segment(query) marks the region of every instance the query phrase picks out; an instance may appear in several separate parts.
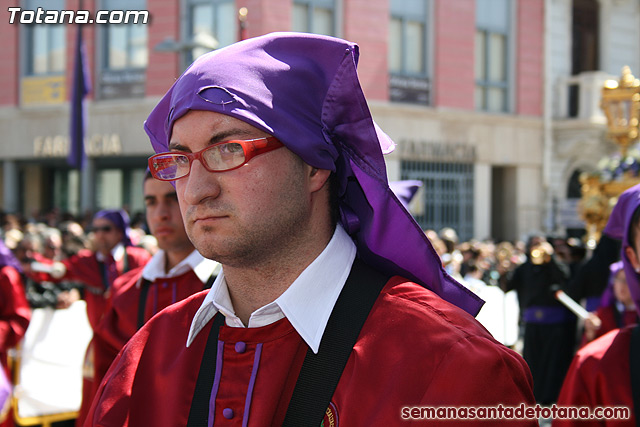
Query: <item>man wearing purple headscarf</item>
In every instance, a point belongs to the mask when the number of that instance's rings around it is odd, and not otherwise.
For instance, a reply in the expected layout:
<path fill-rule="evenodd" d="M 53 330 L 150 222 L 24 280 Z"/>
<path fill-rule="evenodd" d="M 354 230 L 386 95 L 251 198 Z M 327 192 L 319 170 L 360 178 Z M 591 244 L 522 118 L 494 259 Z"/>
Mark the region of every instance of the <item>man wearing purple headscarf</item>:
<path fill-rule="evenodd" d="M 78 282 L 83 283 L 83 298 L 86 303 L 87 316 L 91 327 L 95 332 L 108 307 L 108 300 L 115 280 L 121 275 L 128 271 L 145 265 L 152 256 L 144 249 L 132 246 L 128 235 L 129 223 L 129 216 L 124 210 L 106 209 L 96 213 L 92 220 L 93 238 L 92 242 L 93 250 L 82 249 L 75 255 L 61 262 L 54 263 L 52 275 L 54 279 Z M 95 344 L 93 339 L 86 350 L 83 384 L 83 402 L 90 402 L 97 388 L 100 378 L 96 381 L 94 369 Z M 58 297 L 59 307 L 64 308 L 80 298 L 80 294 L 75 288 L 70 291 L 61 293 Z M 83 403 L 83 411 L 87 412 L 89 404 Z"/>
<path fill-rule="evenodd" d="M 313 34 L 276 33 L 237 43 L 201 57 L 180 77 L 144 123 L 157 154 L 149 160 L 150 169 L 157 179 L 174 181 L 186 230 L 195 247 L 206 257 L 219 261 L 224 266 L 209 292 L 200 293 L 159 313 L 128 342 L 102 383 L 86 425 L 114 426 L 133 425 L 344 425 L 396 425 L 415 416 L 414 406 L 515 405 L 533 402 L 530 373 L 521 357 L 496 342 L 473 318 L 482 303 L 443 271 L 440 260 L 417 224 L 389 188 L 382 154 L 393 149 L 393 143 L 373 122 L 357 78 L 358 46 L 342 40 Z M 535 420 L 520 421 L 519 425 L 536 425 Z"/>
<path fill-rule="evenodd" d="M 638 314 L 627 284 L 626 275 L 623 269 L 623 261 L 618 261 L 610 266 L 611 273 L 607 287 L 601 299 L 600 305 L 585 322 L 582 346 L 598 337 L 602 336 L 612 330 L 621 328 L 638 323 Z"/>
<path fill-rule="evenodd" d="M 633 394 L 640 393 L 639 377 L 633 378 L 632 371 L 639 369 L 640 353 L 633 354 L 633 341 L 640 348 L 640 330 L 635 324 L 620 329 L 616 329 L 591 342 L 577 352 L 565 379 L 558 401 L 558 405 L 570 405 L 594 407 L 603 406 L 625 406 L 631 409 L 631 418 L 623 420 L 595 420 L 590 422 L 575 420 L 559 420 L 554 422 L 554 426 L 636 425 L 638 411 Z M 622 241 L 621 252 L 622 263 L 629 290 L 637 311 L 640 303 L 640 184 L 626 190 L 620 197 L 611 214 L 603 233 L 611 239 Z"/>
<path fill-rule="evenodd" d="M 105 311 L 108 293 L 115 279 L 126 272 L 144 265 L 152 257 L 146 250 L 131 246 L 131 242 L 128 236 L 129 220 L 127 213 L 122 210 L 105 209 L 98 212 L 94 215 L 92 222 L 93 238 L 92 242 L 93 250 L 82 250 L 77 254 L 61 262 L 54 264 L 54 278 L 81 282 L 84 286 L 84 295 L 87 305 L 87 313 L 91 326 L 94 330 L 99 323 Z"/>

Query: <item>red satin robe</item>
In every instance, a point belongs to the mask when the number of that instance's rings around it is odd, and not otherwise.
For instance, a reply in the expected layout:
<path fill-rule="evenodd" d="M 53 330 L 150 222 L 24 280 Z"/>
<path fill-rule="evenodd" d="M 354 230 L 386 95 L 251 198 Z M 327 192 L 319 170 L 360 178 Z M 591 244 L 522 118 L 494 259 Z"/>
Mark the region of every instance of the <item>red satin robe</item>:
<path fill-rule="evenodd" d="M 100 338 L 101 343 L 100 350 L 96 349 L 95 365 L 97 378 L 101 380 L 113 360 L 131 337 L 137 332 L 138 314 L 141 287 L 137 286 L 142 274 L 143 267 L 129 272 L 118 278 L 114 286 L 110 307 L 96 331 L 96 336 Z M 203 290 L 204 284 L 193 271 L 190 270 L 184 274 L 170 278 L 159 278 L 150 285 L 146 298 L 145 311 L 145 322 L 158 312 L 171 305 Z"/>
<path fill-rule="evenodd" d="M 578 426 L 582 427 L 605 426 L 634 426 L 633 403 L 631 388 L 629 355 L 631 333 L 634 326 L 621 329 L 616 329 L 591 342 L 577 352 L 566 376 L 557 402 L 557 406 L 586 406 L 593 408 L 600 406 L 625 406 L 631 409 L 631 419 L 623 420 L 553 420 L 553 426 Z"/>
<path fill-rule="evenodd" d="M 86 380 L 83 385 L 83 400 L 78 419 L 80 426 L 84 419 L 99 385 L 112 362 L 130 338 L 137 332 L 138 310 L 141 293 L 141 287 L 137 286 L 141 278 L 144 267 L 139 267 L 120 276 L 114 283 L 110 303 L 105 315 L 96 330 L 92 341 L 93 349 L 93 361 L 94 377 L 92 381 Z M 159 278 L 150 284 L 146 299 L 145 310 L 145 322 L 159 311 L 172 304 L 182 300 L 202 290 L 205 285 L 191 269 L 184 274 L 170 278 Z"/>
<path fill-rule="evenodd" d="M 612 303 L 611 305 L 597 308 L 596 315 L 601 319 L 601 326 L 596 332 L 594 339 L 598 338 L 613 330 L 636 324 L 638 323 L 638 315 L 635 308 L 627 310 L 617 316 L 617 307 Z M 589 341 L 586 340 L 586 336 L 583 336 L 581 347 L 585 346 Z M 620 317 L 621 324 L 618 324 L 618 316 Z"/>
<path fill-rule="evenodd" d="M 82 250 L 77 254 L 63 261 L 67 269 L 64 279 L 69 280 L 75 280 L 83 283 L 88 287 L 98 291 L 96 294 L 86 289 L 85 296 L 88 318 L 93 331 L 97 327 L 107 307 L 107 299 L 104 295 L 105 289 L 100 267 L 95 253 L 88 250 Z M 136 247 L 126 246 L 126 252 L 128 259 L 128 269 L 131 270 L 145 265 L 152 256 L 144 249 Z M 124 272 L 124 257 L 115 263 L 119 276 Z"/>
<path fill-rule="evenodd" d="M 401 411 L 403 407 L 421 405 L 506 405 L 533 404 L 532 381 L 527 365 L 521 357 L 494 340 L 474 318 L 419 285 L 394 277 L 386 285 L 366 321 L 331 401 L 332 419 L 342 426 L 389 425 L 402 424 Z M 212 322 L 207 323 L 188 349 L 185 345 L 192 318 L 206 296 L 203 292 L 165 310 L 150 321 L 132 338 L 115 360 L 100 387 L 85 426 L 186 425 L 203 353 Z M 269 325 L 257 328 L 233 328 L 222 325 L 219 340 L 223 343 L 221 379 L 215 401 L 215 424 L 240 426 L 246 416 L 249 426 L 281 425 L 301 366 L 308 347 L 286 318 Z M 516 425 L 537 425 L 537 421 L 521 421 Z M 446 420 L 448 426 L 456 424 Z"/>
<path fill-rule="evenodd" d="M 31 311 L 26 299 L 24 287 L 21 275 L 15 268 L 9 266 L 5 266 L 0 269 L 0 369 L 4 369 L 7 374 L 8 378 L 11 378 L 7 364 L 7 353 L 10 348 L 15 347 L 25 334 L 31 317 Z M 5 422 L 0 424 L 0 427 L 9 427 L 14 425 L 12 415 L 10 414 Z"/>

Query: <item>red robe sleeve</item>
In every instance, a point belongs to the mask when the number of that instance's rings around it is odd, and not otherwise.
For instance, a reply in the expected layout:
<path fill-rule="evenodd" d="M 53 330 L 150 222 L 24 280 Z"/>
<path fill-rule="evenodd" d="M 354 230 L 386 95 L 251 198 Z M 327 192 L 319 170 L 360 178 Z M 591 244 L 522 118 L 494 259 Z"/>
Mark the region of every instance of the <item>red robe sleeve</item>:
<path fill-rule="evenodd" d="M 5 353 L 9 348 L 13 347 L 21 340 L 25 333 L 31 317 L 31 312 L 25 296 L 25 292 L 22 279 L 19 272 L 12 267 L 6 266 L 0 269 L 0 352 Z"/>
<path fill-rule="evenodd" d="M 138 285 L 141 280 L 143 266 L 119 277 L 114 283 L 109 306 L 103 318 L 94 335 L 96 380 L 100 382 L 118 353 L 138 330 L 138 315 L 141 293 L 141 289 Z M 148 321 L 157 312 L 174 303 L 201 291 L 204 285 L 193 271 L 189 271 L 179 276 L 168 278 L 159 278 L 151 284 L 146 296 L 144 322 Z"/>
<path fill-rule="evenodd" d="M 582 427 L 635 425 L 630 376 L 629 352 L 632 327 L 620 329 L 616 329 L 591 342 L 577 352 L 566 376 L 557 402 L 557 406 L 571 406 L 595 408 L 604 406 L 615 407 L 625 406 L 631 409 L 631 419 L 623 420 L 567 420 L 555 419 L 552 426 L 578 426 Z"/>
<path fill-rule="evenodd" d="M 107 308 L 107 298 L 104 294 L 105 290 L 103 277 L 95 254 L 87 250 L 83 250 L 76 255 L 64 261 L 64 263 L 67 268 L 66 279 L 79 281 L 94 290 L 85 292 L 85 298 L 87 305 L 87 312 L 90 324 L 94 330 L 97 328 Z M 145 249 L 134 247 L 127 247 L 126 251 L 128 259 L 128 269 L 133 270 L 145 265 L 151 256 Z M 124 271 L 124 263 L 121 258 L 116 265 L 119 275 L 122 275 Z"/>
<path fill-rule="evenodd" d="M 81 250 L 78 254 L 74 255 L 69 258 L 64 260 L 63 263 L 67 270 L 64 279 L 69 280 L 82 282 L 83 284 L 99 289 L 103 288 L 103 279 L 100 270 L 99 265 L 94 253 L 88 250 Z"/>

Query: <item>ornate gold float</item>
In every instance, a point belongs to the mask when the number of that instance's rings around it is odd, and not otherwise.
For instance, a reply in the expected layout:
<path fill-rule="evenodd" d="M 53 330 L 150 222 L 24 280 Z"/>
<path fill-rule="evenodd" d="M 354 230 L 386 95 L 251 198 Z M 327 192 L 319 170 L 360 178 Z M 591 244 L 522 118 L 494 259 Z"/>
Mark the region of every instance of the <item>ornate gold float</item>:
<path fill-rule="evenodd" d="M 601 160 L 598 166 L 598 172 L 589 174 L 585 173 L 580 176 L 582 196 L 579 207 L 582 219 L 586 222 L 588 246 L 593 248 L 599 239 L 609 217 L 611 210 L 617 201 L 619 195 L 626 189 L 640 182 L 640 150 L 631 146 L 638 141 L 640 117 L 640 81 L 633 76 L 629 67 L 625 66 L 619 80 L 607 80 L 602 90 L 602 97 L 601 106 L 607 119 L 607 137 L 617 143 L 620 148 L 619 154 Z"/>

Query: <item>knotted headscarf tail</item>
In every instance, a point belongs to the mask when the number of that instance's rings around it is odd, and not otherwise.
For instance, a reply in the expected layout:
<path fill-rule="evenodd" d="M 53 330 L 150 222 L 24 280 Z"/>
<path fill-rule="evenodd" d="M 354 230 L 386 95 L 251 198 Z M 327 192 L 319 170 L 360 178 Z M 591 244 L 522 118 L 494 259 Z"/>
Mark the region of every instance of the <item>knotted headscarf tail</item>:
<path fill-rule="evenodd" d="M 174 122 L 191 110 L 211 111 L 232 116 L 276 137 L 309 165 L 336 172 L 339 184 L 340 222 L 355 241 L 360 257 L 366 262 L 389 275 L 400 275 L 415 281 L 432 290 L 446 300 L 475 315 L 484 302 L 446 274 L 438 256 L 419 226 L 389 188 L 383 155 L 392 151 L 396 145 L 373 121 L 357 76 L 358 47 L 353 43 L 332 37 L 302 33 L 274 33 L 242 41 L 199 57 L 178 79 L 152 112 L 144 125 L 156 152 L 166 152 Z"/>
<path fill-rule="evenodd" d="M 634 212 L 640 205 L 640 183 L 624 191 L 613 209 L 603 233 L 612 238 L 622 241 L 621 250 L 621 257 L 629 289 L 637 310 L 640 315 L 640 276 L 634 269 L 625 252 L 625 248 L 630 246 L 635 250 L 634 242 L 628 242 L 628 230 L 631 225 L 630 222 Z"/>

